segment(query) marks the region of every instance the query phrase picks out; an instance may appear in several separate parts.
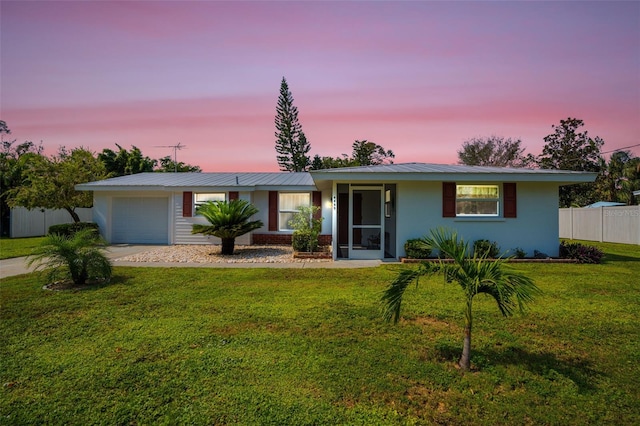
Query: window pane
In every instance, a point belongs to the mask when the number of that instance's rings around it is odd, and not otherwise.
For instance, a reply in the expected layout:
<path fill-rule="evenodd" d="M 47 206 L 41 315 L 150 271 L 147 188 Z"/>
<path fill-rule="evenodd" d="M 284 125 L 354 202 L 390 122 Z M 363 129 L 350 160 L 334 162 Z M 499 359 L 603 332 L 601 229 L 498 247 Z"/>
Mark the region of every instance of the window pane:
<path fill-rule="evenodd" d="M 352 232 L 353 244 L 353 250 L 380 250 L 380 228 L 354 228 Z"/>
<path fill-rule="evenodd" d="M 291 212 L 280 212 L 279 217 L 279 224 L 280 230 L 293 230 L 293 229 L 289 223 L 292 220 L 295 213 Z"/>
<path fill-rule="evenodd" d="M 381 199 L 380 190 L 375 190 L 354 190 L 352 198 L 353 202 L 353 225 L 381 225 Z"/>
<path fill-rule="evenodd" d="M 202 203 L 206 201 L 225 201 L 225 193 L 196 193 L 195 196 L 195 202 L 198 203 Z"/>
<path fill-rule="evenodd" d="M 279 193 L 279 211 L 293 211 L 297 210 L 299 206 L 310 206 L 310 193 Z"/>
<path fill-rule="evenodd" d="M 457 198 L 480 198 L 482 199 L 493 198 L 497 199 L 499 195 L 498 194 L 498 186 L 494 185 L 457 185 Z"/>
<path fill-rule="evenodd" d="M 456 215 L 498 215 L 498 201 L 464 201 L 458 200 L 456 204 Z"/>

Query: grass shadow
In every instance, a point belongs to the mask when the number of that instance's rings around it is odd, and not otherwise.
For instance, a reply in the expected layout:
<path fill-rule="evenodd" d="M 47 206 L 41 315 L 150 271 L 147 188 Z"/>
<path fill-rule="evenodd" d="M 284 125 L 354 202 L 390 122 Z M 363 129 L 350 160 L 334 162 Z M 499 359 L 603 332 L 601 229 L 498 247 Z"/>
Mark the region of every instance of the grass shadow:
<path fill-rule="evenodd" d="M 640 262 L 640 257 L 635 257 L 617 254 L 607 253 L 606 252 L 603 258 L 602 263 L 617 262 Z"/>
<path fill-rule="evenodd" d="M 486 348 L 472 349 L 472 367 L 476 370 L 481 370 L 491 365 L 512 365 L 520 367 L 534 374 L 551 381 L 556 380 L 559 375 L 572 381 L 577 387 L 580 393 L 589 393 L 596 390 L 595 381 L 603 374 L 594 369 L 591 362 L 582 359 L 569 361 L 559 359 L 555 354 L 547 352 L 541 353 L 532 353 L 522 349 L 513 347 L 506 347 L 500 349 Z M 449 342 L 441 342 L 435 349 L 442 360 L 453 361 L 458 361 L 462 350 L 461 345 L 455 345 Z"/>
<path fill-rule="evenodd" d="M 124 275 L 113 275 L 109 281 L 90 282 L 82 285 L 75 285 L 68 281 L 51 283 L 44 286 L 45 289 L 51 291 L 95 291 L 115 285 L 125 284 L 132 278 Z"/>
<path fill-rule="evenodd" d="M 87 287 L 86 290 L 93 290 L 93 291 L 112 286 L 116 285 L 127 284 L 132 278 L 131 276 L 123 275 L 117 274 L 119 275 L 113 275 L 108 282 L 98 283 Z"/>

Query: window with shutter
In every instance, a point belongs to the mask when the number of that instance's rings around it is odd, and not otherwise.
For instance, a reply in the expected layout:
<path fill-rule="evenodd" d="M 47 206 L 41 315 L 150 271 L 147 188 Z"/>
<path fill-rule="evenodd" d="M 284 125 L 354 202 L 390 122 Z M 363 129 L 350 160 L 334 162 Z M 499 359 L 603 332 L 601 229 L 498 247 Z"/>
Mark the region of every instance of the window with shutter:
<path fill-rule="evenodd" d="M 193 194 L 194 193 L 185 191 L 184 193 L 183 191 L 183 198 L 182 213 L 183 217 L 192 217 L 193 201 Z"/>
<path fill-rule="evenodd" d="M 504 183 L 503 186 L 504 208 L 503 215 L 506 218 L 517 218 L 517 200 L 516 183 Z"/>
<path fill-rule="evenodd" d="M 456 184 L 453 182 L 443 182 L 443 217 L 456 217 Z"/>

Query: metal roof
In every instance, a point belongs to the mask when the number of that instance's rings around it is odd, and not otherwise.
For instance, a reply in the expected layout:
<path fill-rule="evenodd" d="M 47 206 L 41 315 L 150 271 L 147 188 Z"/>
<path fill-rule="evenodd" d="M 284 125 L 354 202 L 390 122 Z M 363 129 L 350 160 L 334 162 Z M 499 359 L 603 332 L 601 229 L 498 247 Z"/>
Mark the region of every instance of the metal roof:
<path fill-rule="evenodd" d="M 166 190 L 203 189 L 215 187 L 221 190 L 243 190 L 247 191 L 281 189 L 279 190 L 296 189 L 312 190 L 316 188 L 310 174 L 305 172 L 295 173 L 287 172 L 257 173 L 159 173 L 150 172 L 118 177 L 76 185 L 76 189 L 97 191 L 104 190 Z"/>
<path fill-rule="evenodd" d="M 143 173 L 119 177 L 76 185 L 77 190 L 108 191 L 154 190 L 176 191 L 185 190 L 203 191 L 215 188 L 222 191 L 291 190 L 314 190 L 321 187 L 325 188 L 333 181 L 355 182 L 424 181 L 473 181 L 496 182 L 502 181 L 543 182 L 553 182 L 559 185 L 594 181 L 597 173 L 559 170 L 491 167 L 418 163 L 405 163 L 330 169 L 307 172 L 289 172 L 193 173 Z"/>
<path fill-rule="evenodd" d="M 450 165 L 423 163 L 402 163 L 400 164 L 388 164 L 369 166 L 350 167 L 318 170 L 309 172 L 313 174 L 325 173 L 438 173 L 489 173 L 510 174 L 514 173 L 521 174 L 581 174 L 585 172 L 547 169 L 510 168 L 506 167 L 473 166 L 463 165 Z"/>
<path fill-rule="evenodd" d="M 597 173 L 560 170 L 494 167 L 457 165 L 449 165 L 422 163 L 403 163 L 399 164 L 391 164 L 319 170 L 310 172 L 317 185 L 322 182 L 339 180 L 350 181 L 380 181 L 399 180 L 406 181 L 410 180 L 425 181 L 503 181 L 507 180 L 514 181 L 549 182 L 564 184 L 591 182 L 595 180 Z"/>

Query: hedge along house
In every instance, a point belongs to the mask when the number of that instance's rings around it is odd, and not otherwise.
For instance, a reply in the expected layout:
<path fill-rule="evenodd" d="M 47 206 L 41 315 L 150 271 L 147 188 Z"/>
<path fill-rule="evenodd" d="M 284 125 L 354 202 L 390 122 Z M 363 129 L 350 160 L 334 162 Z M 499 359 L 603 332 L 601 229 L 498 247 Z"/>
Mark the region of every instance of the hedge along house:
<path fill-rule="evenodd" d="M 144 173 L 77 185 L 77 190 L 94 190 L 94 220 L 99 226 L 104 237 L 111 243 L 188 244 L 219 243 L 217 238 L 190 234 L 193 223 L 207 223 L 195 214 L 196 205 L 208 200 L 230 200 L 241 198 L 253 203 L 260 211 L 256 219 L 261 219 L 266 226 L 236 240 L 238 244 L 290 244 L 292 231 L 287 224 L 298 205 L 320 205 L 323 219 L 321 244 L 331 244 L 335 259 L 396 259 L 404 255 L 404 241 L 423 236 L 431 229 L 442 226 L 453 228 L 468 241 L 487 239 L 498 242 L 503 251 L 520 247 L 531 256 L 536 249 L 551 256 L 558 256 L 558 187 L 562 185 L 595 181 L 596 173 L 566 171 L 410 163 L 321 170 L 304 173 Z"/>

